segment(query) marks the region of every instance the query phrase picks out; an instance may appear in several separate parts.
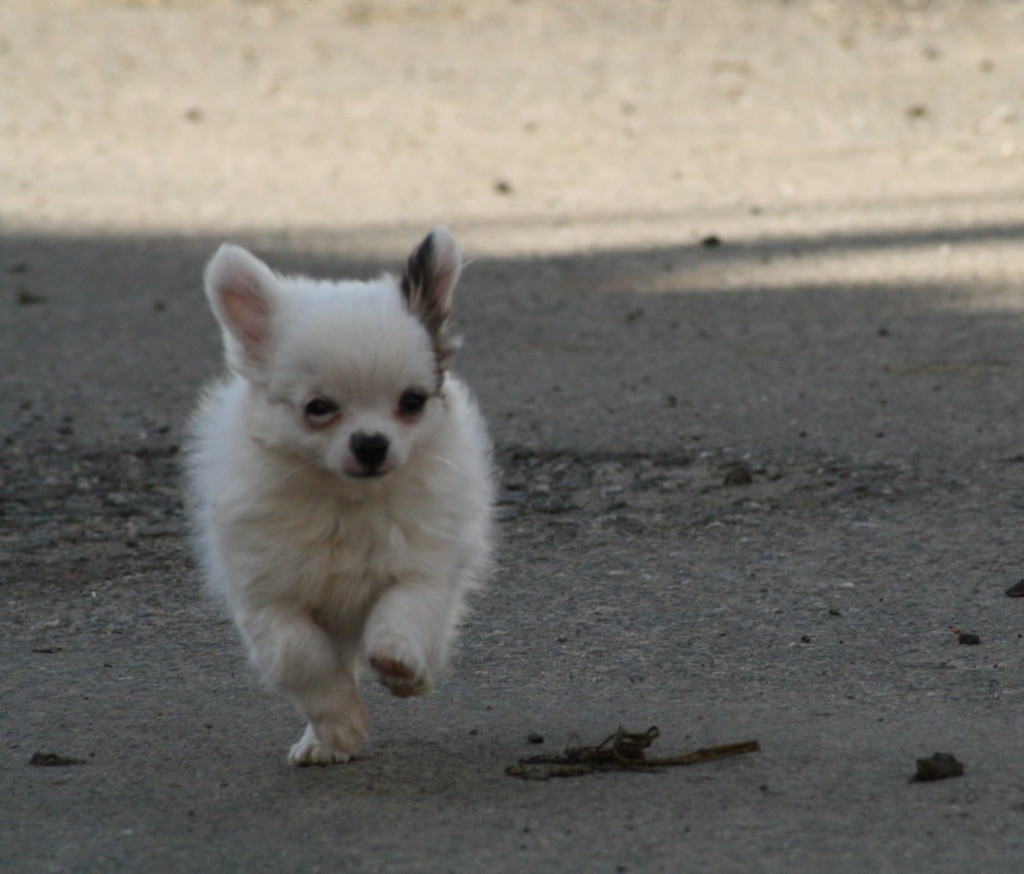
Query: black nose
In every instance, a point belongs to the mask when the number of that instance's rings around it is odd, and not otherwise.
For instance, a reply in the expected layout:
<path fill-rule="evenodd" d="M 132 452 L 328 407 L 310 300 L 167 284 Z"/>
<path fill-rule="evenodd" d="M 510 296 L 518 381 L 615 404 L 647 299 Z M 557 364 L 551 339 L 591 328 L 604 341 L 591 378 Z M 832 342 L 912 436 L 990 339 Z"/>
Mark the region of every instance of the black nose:
<path fill-rule="evenodd" d="M 350 450 L 357 461 L 368 471 L 375 471 L 383 464 L 387 456 L 389 445 L 388 439 L 383 434 L 367 434 L 363 432 L 357 432 L 350 437 Z"/>

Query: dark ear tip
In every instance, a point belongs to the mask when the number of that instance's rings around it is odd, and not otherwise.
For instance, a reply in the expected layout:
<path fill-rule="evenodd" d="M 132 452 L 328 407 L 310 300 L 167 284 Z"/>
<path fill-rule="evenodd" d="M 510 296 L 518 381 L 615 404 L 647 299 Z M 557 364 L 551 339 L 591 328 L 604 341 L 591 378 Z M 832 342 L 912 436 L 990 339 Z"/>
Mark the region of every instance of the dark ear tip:
<path fill-rule="evenodd" d="M 432 230 L 421 242 L 414 252 L 412 257 L 419 263 L 425 265 L 429 264 L 434 253 L 435 247 L 435 235 Z"/>
<path fill-rule="evenodd" d="M 406 273 L 414 282 L 427 280 L 439 271 L 453 272 L 457 275 L 461 267 L 461 253 L 451 233 L 444 226 L 436 226 L 428 233 L 417 247 L 413 250 L 408 259 Z"/>
<path fill-rule="evenodd" d="M 438 226 L 433 229 L 429 235 L 432 241 L 432 246 L 435 251 L 439 253 L 443 260 L 453 263 L 461 267 L 462 258 L 460 249 L 454 237 L 446 227 Z"/>
<path fill-rule="evenodd" d="M 434 237 L 434 231 L 430 231 L 412 251 L 407 260 L 407 266 L 410 273 L 422 272 L 428 267 L 432 259 L 435 244 Z"/>

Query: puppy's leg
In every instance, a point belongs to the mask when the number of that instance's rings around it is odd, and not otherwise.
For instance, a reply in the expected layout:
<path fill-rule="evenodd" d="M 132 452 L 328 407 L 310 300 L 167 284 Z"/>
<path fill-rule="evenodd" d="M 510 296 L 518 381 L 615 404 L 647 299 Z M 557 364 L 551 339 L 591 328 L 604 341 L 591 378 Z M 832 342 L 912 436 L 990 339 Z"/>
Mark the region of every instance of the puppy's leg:
<path fill-rule="evenodd" d="M 434 580 L 425 579 L 399 583 L 385 592 L 371 610 L 364 632 L 364 655 L 381 681 L 398 698 L 428 693 L 446 661 L 449 646 L 461 608 L 462 600 L 459 587 L 443 585 Z"/>
<path fill-rule="evenodd" d="M 289 750 L 289 761 L 295 765 L 324 765 L 347 762 L 359 752 L 367 736 L 367 711 L 356 689 L 354 678 L 350 675 L 347 681 L 339 685 L 336 691 L 337 700 L 329 703 L 326 707 L 300 702 L 298 706 L 309 721 L 301 738 Z M 346 702 L 339 705 L 338 700 Z"/>
<path fill-rule="evenodd" d="M 290 750 L 289 759 L 295 765 L 343 763 L 359 751 L 367 735 L 367 714 L 356 685 L 354 654 L 341 650 L 308 612 L 284 605 L 270 605 L 241 616 L 239 624 L 252 656 L 265 680 L 291 696 L 309 723 L 303 736 Z"/>

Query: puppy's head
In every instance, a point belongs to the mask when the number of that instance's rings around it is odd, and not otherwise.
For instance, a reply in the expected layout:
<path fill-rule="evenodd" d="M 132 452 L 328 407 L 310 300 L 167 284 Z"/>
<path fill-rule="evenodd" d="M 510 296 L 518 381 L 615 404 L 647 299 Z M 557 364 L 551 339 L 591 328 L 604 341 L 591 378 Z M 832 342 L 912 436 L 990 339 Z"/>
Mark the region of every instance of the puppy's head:
<path fill-rule="evenodd" d="M 277 275 L 245 249 L 223 244 L 208 265 L 205 276 L 206 294 L 223 330 L 227 366 L 250 383 L 245 424 L 251 437 L 267 447 L 287 453 L 344 478 L 365 479 L 381 477 L 402 468 L 429 437 L 443 413 L 441 396 L 446 369 L 456 346 L 449 327 L 453 291 L 461 268 L 461 257 L 453 238 L 444 228 L 437 228 L 410 254 L 402 280 L 387 276 L 372 282 L 348 281 L 333 282 Z"/>

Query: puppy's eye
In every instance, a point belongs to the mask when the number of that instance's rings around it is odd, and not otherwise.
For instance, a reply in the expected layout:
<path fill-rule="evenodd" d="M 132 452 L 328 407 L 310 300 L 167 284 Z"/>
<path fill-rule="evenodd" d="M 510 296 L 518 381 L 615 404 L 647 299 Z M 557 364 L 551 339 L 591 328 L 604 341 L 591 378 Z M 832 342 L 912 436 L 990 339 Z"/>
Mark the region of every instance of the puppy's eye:
<path fill-rule="evenodd" d="M 327 398 L 319 397 L 315 397 L 307 402 L 303 409 L 304 416 L 308 423 L 312 425 L 325 425 L 339 413 L 340 409 L 339 405 L 335 402 Z"/>
<path fill-rule="evenodd" d="M 399 414 L 405 417 L 412 417 L 417 415 L 422 412 L 427 402 L 427 394 L 421 390 L 415 389 L 408 389 L 400 397 L 398 404 L 398 410 Z"/>

